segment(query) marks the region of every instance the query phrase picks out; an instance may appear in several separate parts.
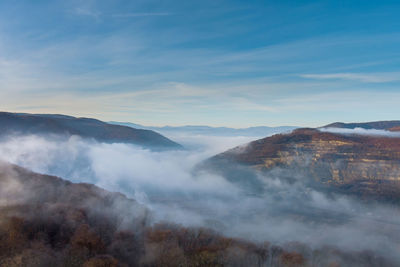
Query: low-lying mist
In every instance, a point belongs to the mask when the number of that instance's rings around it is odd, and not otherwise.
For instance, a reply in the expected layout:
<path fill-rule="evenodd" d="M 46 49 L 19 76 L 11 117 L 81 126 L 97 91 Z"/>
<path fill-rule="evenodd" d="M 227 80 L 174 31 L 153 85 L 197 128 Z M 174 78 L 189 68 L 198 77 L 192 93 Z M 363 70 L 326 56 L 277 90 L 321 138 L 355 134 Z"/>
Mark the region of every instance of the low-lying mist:
<path fill-rule="evenodd" d="M 329 195 L 306 187 L 299 176 L 293 172 L 293 181 L 282 178 L 278 169 L 267 175 L 255 172 L 251 173 L 253 179 L 257 179 L 262 190 L 256 194 L 242 187 L 240 183 L 232 183 L 225 177 L 203 170 L 195 170 L 197 165 L 209 157 L 232 147 L 249 142 L 251 138 L 241 137 L 178 136 L 174 139 L 186 146 L 188 150 L 155 152 L 131 145 L 100 143 L 74 136 L 68 138 L 56 136 L 11 136 L 0 141 L 0 158 L 40 173 L 55 175 L 76 182 L 92 183 L 111 191 L 121 192 L 148 206 L 152 212 L 153 222 L 168 221 L 188 226 L 203 226 L 215 229 L 227 235 L 259 241 L 268 241 L 280 244 L 297 241 L 310 245 L 314 248 L 324 245 L 330 245 L 352 251 L 370 250 L 399 261 L 400 235 L 400 213 L 397 207 L 380 204 L 367 204 L 345 196 L 337 195 Z M 245 181 L 247 177 L 240 177 Z"/>
<path fill-rule="evenodd" d="M 356 135 L 374 136 L 391 137 L 400 137 L 400 132 L 384 130 L 377 129 L 373 129 L 355 128 L 354 129 L 340 128 L 329 127 L 327 128 L 320 128 L 318 129 L 322 132 L 337 133 L 335 134 Z"/>

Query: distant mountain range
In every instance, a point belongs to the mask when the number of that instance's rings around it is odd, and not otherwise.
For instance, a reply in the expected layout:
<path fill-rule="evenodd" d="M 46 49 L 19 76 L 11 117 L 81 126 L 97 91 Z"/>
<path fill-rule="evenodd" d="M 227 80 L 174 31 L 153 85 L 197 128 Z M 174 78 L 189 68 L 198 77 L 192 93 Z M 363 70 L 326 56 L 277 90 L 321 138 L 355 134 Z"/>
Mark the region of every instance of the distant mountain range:
<path fill-rule="evenodd" d="M 400 137 L 333 133 L 310 128 L 301 128 L 287 134 L 279 134 L 252 142 L 217 155 L 206 161 L 206 165 L 222 172 L 230 171 L 232 176 L 232 168 L 234 173 L 238 173 L 238 166 L 246 166 L 267 173 L 273 171 L 279 172 L 279 176 L 285 176 L 289 180 L 300 176 L 307 184 L 347 194 L 357 195 L 362 198 L 377 199 L 400 202 Z M 324 127 L 341 127 L 345 128 L 358 127 L 375 127 L 379 129 L 390 129 L 397 126 L 398 122 L 374 122 L 372 123 L 356 123 L 352 124 L 336 123 Z M 226 166 L 234 166 L 230 169 Z"/>
<path fill-rule="evenodd" d="M 165 134 L 172 133 L 176 134 L 177 133 L 195 135 L 222 136 L 246 136 L 250 137 L 253 136 L 257 137 L 269 135 L 284 132 L 288 132 L 299 127 L 294 126 L 285 126 L 273 127 L 263 126 L 244 128 L 213 127 L 207 126 L 167 126 L 161 127 L 145 126 L 137 124 L 126 122 L 118 122 L 112 121 L 108 123 L 119 125 L 122 125 L 132 127 L 139 129 L 147 129 L 159 132 Z"/>
<path fill-rule="evenodd" d="M 86 138 L 92 138 L 98 141 L 103 142 L 112 143 L 116 142 L 121 143 L 129 143 L 141 146 L 146 148 L 150 148 L 159 150 L 170 149 L 182 149 L 181 145 L 151 130 L 137 129 L 130 127 L 106 123 L 99 120 L 88 118 L 78 118 L 64 115 L 42 114 L 11 113 L 5 112 L 0 112 L 0 136 L 4 136 L 12 134 L 42 134 L 77 135 Z"/>

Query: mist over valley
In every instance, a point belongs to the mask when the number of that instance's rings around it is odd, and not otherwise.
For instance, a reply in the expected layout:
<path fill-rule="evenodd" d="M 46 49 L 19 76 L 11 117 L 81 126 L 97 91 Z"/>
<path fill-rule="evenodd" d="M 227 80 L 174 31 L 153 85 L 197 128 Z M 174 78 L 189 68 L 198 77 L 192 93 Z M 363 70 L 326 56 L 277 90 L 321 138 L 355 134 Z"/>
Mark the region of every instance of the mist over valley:
<path fill-rule="evenodd" d="M 39 173 L 57 176 L 76 183 L 94 184 L 111 192 L 120 192 L 139 203 L 148 210 L 145 221 L 149 226 L 164 223 L 172 223 L 182 227 L 206 228 L 227 236 L 258 243 L 269 242 L 274 245 L 300 252 L 301 243 L 311 251 L 329 247 L 349 253 L 369 253 L 393 263 L 400 261 L 397 255 L 400 221 L 396 184 L 392 181 L 391 191 L 382 191 L 379 198 L 372 192 L 369 196 L 365 191 L 357 192 L 338 190 L 342 184 L 332 184 L 328 179 L 332 179 L 335 172 L 329 166 L 335 165 L 343 175 L 342 179 L 356 185 L 370 179 L 368 191 L 380 188 L 373 177 L 352 177 L 345 171 L 341 154 L 329 146 L 348 145 L 345 140 L 356 142 L 361 138 L 374 141 L 381 140 L 389 142 L 388 150 L 377 149 L 371 146 L 363 148 L 376 153 L 376 157 L 382 157 L 379 165 L 368 165 L 379 173 L 386 169 L 382 163 L 397 160 L 394 156 L 386 157 L 384 153 L 397 153 L 397 148 L 390 144 L 398 144 L 397 137 L 380 130 L 346 129 L 342 131 L 338 128 L 323 128 L 314 130 L 308 129 L 287 132 L 251 142 L 256 137 L 236 136 L 189 135 L 185 132 L 168 137 L 185 148 L 157 151 L 133 144 L 113 142 L 102 142 L 79 135 L 40 134 L 24 133 L 3 135 L 0 144 L 0 159 Z M 131 218 L 132 209 L 124 203 L 124 208 L 119 210 L 119 216 Z M 259 146 L 273 146 L 279 144 L 277 151 L 268 149 L 254 150 Z M 260 160 L 260 155 L 275 158 L 276 166 L 265 159 Z M 291 156 L 287 148 L 294 145 L 296 154 Z M 390 182 L 390 177 L 381 176 L 380 182 Z M 324 159 L 321 149 L 326 149 L 328 158 Z M 276 155 L 284 155 L 286 161 L 278 160 Z M 396 175 L 397 169 L 393 166 L 390 175 Z M 319 142 L 317 148 L 313 148 L 314 139 Z M 316 162 L 314 153 L 319 155 L 320 162 Z M 256 168 L 249 165 L 254 158 Z M 301 141 L 308 146 L 301 150 Z M 311 254 L 302 255 L 308 261 Z M 349 264 L 345 259 L 341 259 L 342 264 Z M 85 203 L 86 194 L 80 196 Z M 353 265 L 365 265 L 356 261 Z M 262 161 L 267 164 L 260 168 Z M 364 146 L 365 141 L 358 144 Z M 377 266 L 375 261 L 371 266 Z"/>
<path fill-rule="evenodd" d="M 39 0 L 0 0 L 0 267 L 363 267 L 400 267 L 400 19 L 400 1 L 381 0 L 377 1 L 294 0 L 274 1 L 214 0 L 189 1 L 169 0 Z"/>

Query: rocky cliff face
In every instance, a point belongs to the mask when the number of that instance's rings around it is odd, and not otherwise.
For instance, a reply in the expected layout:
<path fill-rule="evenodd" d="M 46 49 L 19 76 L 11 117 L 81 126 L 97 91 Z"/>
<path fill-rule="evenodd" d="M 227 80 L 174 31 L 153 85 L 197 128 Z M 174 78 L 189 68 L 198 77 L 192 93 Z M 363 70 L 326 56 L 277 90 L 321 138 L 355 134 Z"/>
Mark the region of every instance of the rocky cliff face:
<path fill-rule="evenodd" d="M 210 160 L 216 162 L 226 161 L 237 164 L 247 165 L 262 171 L 269 171 L 275 169 L 279 169 L 290 175 L 301 175 L 306 179 L 311 178 L 310 181 L 330 186 L 347 193 L 355 193 L 364 196 L 370 196 L 394 199 L 400 199 L 400 138 L 376 136 L 346 135 L 323 132 L 316 129 L 298 129 L 289 134 L 281 134 L 251 142 L 247 146 L 238 147 L 218 155 Z"/>

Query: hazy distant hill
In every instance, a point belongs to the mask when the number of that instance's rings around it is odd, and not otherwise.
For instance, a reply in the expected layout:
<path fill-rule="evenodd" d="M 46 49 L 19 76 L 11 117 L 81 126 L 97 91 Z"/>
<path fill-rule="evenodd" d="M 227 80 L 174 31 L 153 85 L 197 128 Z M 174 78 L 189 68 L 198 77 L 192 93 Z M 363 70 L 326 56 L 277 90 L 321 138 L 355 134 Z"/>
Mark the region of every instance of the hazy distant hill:
<path fill-rule="evenodd" d="M 21 167 L 0 160 L 0 208 L 23 205 L 30 205 L 34 206 L 39 205 L 51 205 L 46 208 L 55 208 L 70 207 L 76 209 L 90 209 L 101 208 L 102 213 L 113 216 L 115 220 L 122 220 L 124 216 L 128 217 L 133 220 L 129 223 L 132 226 L 145 223 L 136 221 L 137 220 L 146 220 L 147 211 L 145 207 L 134 200 L 129 199 L 122 194 L 109 192 L 94 185 L 85 183 L 73 183 L 54 176 L 38 174 Z M 29 212 L 33 215 L 35 211 L 33 210 Z M 124 215 L 120 214 L 124 211 Z"/>
<path fill-rule="evenodd" d="M 150 130 L 137 129 L 125 126 L 109 124 L 96 119 L 86 118 L 78 118 L 70 116 L 46 114 L 32 114 L 16 113 L 0 112 L 0 135 L 3 136 L 10 134 L 48 134 L 77 135 L 86 138 L 92 138 L 98 141 L 113 143 L 111 142 L 130 143 L 149 148 L 162 149 L 180 149 L 182 146 L 159 134 Z"/>
<path fill-rule="evenodd" d="M 373 122 L 357 123 L 350 123 L 336 122 L 325 126 L 322 128 L 345 128 L 349 129 L 360 128 L 369 129 L 390 130 L 394 130 L 399 127 L 400 127 L 400 122 L 399 120 L 396 120 L 392 121 L 377 121 Z"/>
<path fill-rule="evenodd" d="M 216 168 L 225 171 L 228 164 L 248 166 L 266 172 L 274 170 L 279 170 L 280 175 L 290 177 L 302 176 L 306 183 L 327 187 L 346 193 L 354 194 L 367 198 L 382 199 L 399 202 L 400 198 L 400 138 L 380 136 L 357 135 L 323 132 L 316 129 L 304 128 L 295 130 L 288 134 L 279 134 L 252 142 L 246 145 L 235 148 L 215 156 L 207 161 L 208 165 Z"/>
<path fill-rule="evenodd" d="M 164 134 L 171 133 L 178 133 L 194 135 L 222 136 L 255 136 L 259 137 L 278 133 L 287 132 L 297 128 L 299 128 L 294 126 L 287 126 L 271 127 L 263 126 L 244 128 L 235 128 L 221 127 L 199 126 L 179 126 L 175 127 L 171 126 L 158 127 L 146 126 L 141 125 L 127 122 L 108 122 L 117 125 L 123 125 L 140 129 L 148 129 L 156 131 Z"/>

